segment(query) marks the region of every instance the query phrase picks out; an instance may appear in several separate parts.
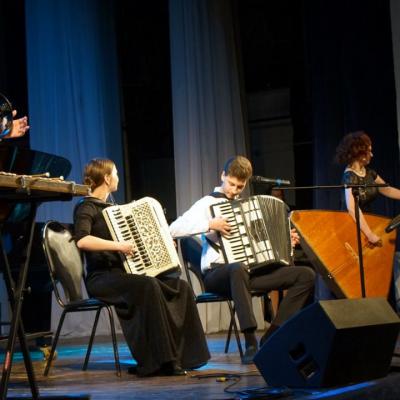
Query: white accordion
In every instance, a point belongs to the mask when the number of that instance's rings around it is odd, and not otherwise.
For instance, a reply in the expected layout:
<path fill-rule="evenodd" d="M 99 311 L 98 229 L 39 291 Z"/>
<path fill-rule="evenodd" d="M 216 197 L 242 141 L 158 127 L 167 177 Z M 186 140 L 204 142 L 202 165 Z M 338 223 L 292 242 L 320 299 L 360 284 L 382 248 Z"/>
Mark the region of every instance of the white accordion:
<path fill-rule="evenodd" d="M 128 273 L 152 276 L 156 276 L 162 273 L 180 268 L 179 258 L 172 238 L 169 231 L 167 222 L 162 208 L 159 202 L 153 198 L 149 197 L 145 197 L 141 199 L 124 205 L 117 205 L 108 207 L 103 210 L 103 214 L 112 237 L 114 241 L 130 241 L 135 243 L 136 247 L 136 252 L 132 255 L 123 255 L 123 262 L 125 269 Z"/>
<path fill-rule="evenodd" d="M 275 265 L 290 265 L 292 261 L 292 250 L 290 236 L 290 223 L 286 203 L 272 196 L 260 195 L 243 199 L 218 203 L 211 206 L 211 212 L 214 217 L 225 217 L 232 228 L 229 236 L 220 236 L 220 246 L 226 263 L 242 262 L 248 267 L 250 272 L 256 272 L 268 266 Z"/>

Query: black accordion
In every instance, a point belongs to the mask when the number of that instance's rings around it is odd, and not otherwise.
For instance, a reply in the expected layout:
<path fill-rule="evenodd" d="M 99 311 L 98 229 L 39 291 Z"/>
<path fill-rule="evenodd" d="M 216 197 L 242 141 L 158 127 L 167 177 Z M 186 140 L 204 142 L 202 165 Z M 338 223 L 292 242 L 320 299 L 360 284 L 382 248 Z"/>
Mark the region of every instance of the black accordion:
<path fill-rule="evenodd" d="M 256 272 L 268 266 L 277 265 L 290 265 L 292 261 L 292 249 L 290 235 L 290 223 L 286 203 L 272 196 L 258 195 L 244 199 L 229 201 L 224 201 L 211 206 L 211 213 L 213 217 L 225 217 L 232 228 L 229 236 L 220 235 L 220 246 L 226 263 L 241 262 L 248 266 L 250 272 Z"/>

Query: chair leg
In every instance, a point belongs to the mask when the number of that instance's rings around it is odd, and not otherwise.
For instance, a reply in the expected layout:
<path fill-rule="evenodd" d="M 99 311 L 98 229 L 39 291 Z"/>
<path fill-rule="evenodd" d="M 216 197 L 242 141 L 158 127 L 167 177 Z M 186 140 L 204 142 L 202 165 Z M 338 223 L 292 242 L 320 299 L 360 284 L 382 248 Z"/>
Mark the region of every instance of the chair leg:
<path fill-rule="evenodd" d="M 102 308 L 100 307 L 99 307 L 96 312 L 95 318 L 91 334 L 87 350 L 84 362 L 82 369 L 83 370 L 85 371 L 87 368 L 88 363 L 90 356 L 91 350 L 95 335 L 100 313 Z"/>
<path fill-rule="evenodd" d="M 48 376 L 48 375 L 54 355 L 58 341 L 61 330 L 67 311 L 64 309 L 60 318 L 60 319 L 56 332 L 51 349 L 45 368 L 44 372 L 44 376 Z"/>
<path fill-rule="evenodd" d="M 236 323 L 235 314 L 235 309 L 232 305 L 230 301 L 228 301 L 229 311 L 230 309 L 231 320 L 230 324 L 232 324 L 239 352 L 241 359 L 243 356 L 243 352 L 239 334 L 239 331 Z M 229 346 L 229 344 L 228 339 L 225 348 L 225 352 L 226 354 Z M 229 342 L 230 340 L 230 335 L 229 337 Z"/>
<path fill-rule="evenodd" d="M 117 342 L 115 328 L 114 318 L 112 309 L 110 306 L 106 306 L 109 316 L 111 333 L 113 345 L 115 364 L 116 369 L 117 373 L 117 376 L 120 377 L 121 375 L 121 369 L 119 359 L 119 355 Z"/>
<path fill-rule="evenodd" d="M 224 352 L 227 353 L 228 353 L 230 342 L 231 337 L 232 333 L 234 317 L 233 318 L 231 314 L 231 316 L 228 331 L 227 335 L 227 339 L 226 340 Z M 233 312 L 235 315 L 235 310 L 233 307 Z"/>
<path fill-rule="evenodd" d="M 273 309 L 271 297 L 269 295 L 265 295 L 264 297 L 263 295 L 264 309 L 264 321 L 271 323 L 274 318 L 274 311 Z"/>

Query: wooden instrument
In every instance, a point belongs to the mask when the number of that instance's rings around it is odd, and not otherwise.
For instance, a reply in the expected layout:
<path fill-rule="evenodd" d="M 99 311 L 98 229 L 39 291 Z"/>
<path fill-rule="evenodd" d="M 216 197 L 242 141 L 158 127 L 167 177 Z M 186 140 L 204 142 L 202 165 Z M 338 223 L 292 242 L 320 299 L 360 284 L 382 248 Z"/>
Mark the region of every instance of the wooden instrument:
<path fill-rule="evenodd" d="M 152 276 L 156 276 L 164 272 L 180 268 L 179 258 L 168 227 L 162 207 L 158 201 L 149 197 L 145 197 L 141 199 L 124 205 L 117 205 L 108 207 L 103 210 L 103 214 L 112 237 L 114 241 L 130 241 L 136 244 L 136 252 L 132 255 L 123 255 L 123 262 L 126 272 L 136 274 Z"/>
<path fill-rule="evenodd" d="M 301 245 L 313 265 L 336 296 L 340 298 L 361 298 L 361 288 L 356 225 L 351 216 L 344 211 L 307 210 L 305 211 L 292 211 L 291 216 L 291 221 L 301 237 Z M 362 248 L 366 293 L 366 297 L 388 297 L 392 275 L 396 236 L 396 232 L 385 233 L 385 229 L 390 219 L 380 216 L 363 213 L 370 228 L 382 239 L 382 247 L 371 247 L 364 235 L 362 233 Z"/>
<path fill-rule="evenodd" d="M 229 236 L 220 236 L 220 244 L 226 263 L 241 262 L 248 266 L 250 272 L 255 272 L 269 265 L 290 265 L 292 252 L 290 238 L 290 228 L 286 205 L 283 201 L 272 196 L 259 195 L 243 199 L 231 201 L 224 201 L 211 206 L 211 212 L 214 217 L 225 217 L 232 228 Z"/>
<path fill-rule="evenodd" d="M 66 181 L 61 178 L 49 178 L 42 174 L 38 176 L 32 175 L 22 175 L 4 172 L 0 172 L 0 188 L 15 188 L 19 192 L 24 192 L 29 195 L 33 191 L 50 192 L 65 193 L 80 196 L 87 195 L 91 192 L 89 186 L 76 183 L 72 181 Z"/>

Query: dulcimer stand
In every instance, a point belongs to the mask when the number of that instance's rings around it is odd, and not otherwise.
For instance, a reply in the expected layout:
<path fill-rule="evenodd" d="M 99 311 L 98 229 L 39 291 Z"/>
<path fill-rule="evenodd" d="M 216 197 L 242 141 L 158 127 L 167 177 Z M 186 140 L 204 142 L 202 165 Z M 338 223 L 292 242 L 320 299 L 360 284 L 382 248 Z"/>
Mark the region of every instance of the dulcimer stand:
<path fill-rule="evenodd" d="M 3 232 L 4 222 L 0 223 L 0 249 L 4 267 L 4 279 L 12 313 L 10 328 L 8 335 L 0 386 L 0 400 L 6 400 L 15 349 L 17 336 L 18 337 L 23 357 L 31 393 L 33 399 L 67 399 L 66 395 L 40 396 L 27 343 L 27 338 L 24 330 L 21 313 L 24 295 L 27 290 L 25 287 L 27 279 L 28 272 L 33 241 L 36 213 L 39 205 L 43 202 L 52 201 L 69 201 L 75 195 L 83 195 L 84 193 L 75 192 L 75 187 L 69 192 L 58 192 L 53 189 L 53 193 L 40 190 L 38 191 L 31 191 L 29 187 L 15 190 L 10 190 L 10 188 L 0 187 L 0 200 L 9 204 L 22 203 L 29 203 L 30 205 L 27 221 L 28 230 L 26 238 L 26 250 L 24 261 L 21 266 L 17 282 L 14 282 L 11 272 L 10 264 L 3 239 Z M 89 399 L 89 395 L 68 395 L 68 399 Z M 76 189 L 81 189 L 82 185 L 76 185 Z M 23 396 L 24 399 L 30 398 Z"/>

